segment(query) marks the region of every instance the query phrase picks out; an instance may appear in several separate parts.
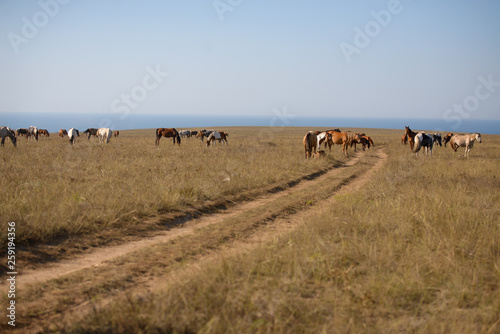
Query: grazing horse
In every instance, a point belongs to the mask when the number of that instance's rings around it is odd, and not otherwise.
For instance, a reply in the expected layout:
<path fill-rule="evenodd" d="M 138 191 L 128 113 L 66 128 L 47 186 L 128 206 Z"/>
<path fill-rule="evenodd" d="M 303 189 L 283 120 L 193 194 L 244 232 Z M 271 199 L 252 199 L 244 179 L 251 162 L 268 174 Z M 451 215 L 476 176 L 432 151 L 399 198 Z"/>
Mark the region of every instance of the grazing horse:
<path fill-rule="evenodd" d="M 99 128 L 97 132 L 99 143 L 104 143 L 104 141 L 107 143 L 109 143 L 109 141 L 112 135 L 112 130 L 111 132 L 110 128 Z"/>
<path fill-rule="evenodd" d="M 60 129 L 58 135 L 63 138 L 63 137 L 68 135 L 68 132 L 64 129 Z"/>
<path fill-rule="evenodd" d="M 442 137 L 440 133 L 435 133 L 431 135 L 433 138 L 434 142 L 437 142 L 442 148 Z"/>
<path fill-rule="evenodd" d="M 347 148 L 350 143 L 349 138 L 349 136 L 347 132 L 343 132 L 333 131 L 331 132 L 330 132 L 333 144 L 337 144 L 338 145 L 342 144 L 342 150 L 343 154 L 347 157 Z"/>
<path fill-rule="evenodd" d="M 407 136 L 410 146 L 411 150 L 413 150 L 414 144 L 414 140 L 415 136 L 417 133 L 412 131 L 409 127 L 410 126 L 405 126 L 405 135 Z"/>
<path fill-rule="evenodd" d="M 450 141 L 454 134 L 452 133 L 447 133 L 449 134 L 445 135 L 443 139 L 444 145 L 446 148 L 446 144 Z"/>
<path fill-rule="evenodd" d="M 32 135 L 35 139 L 35 141 L 38 141 L 38 128 L 35 126 L 30 126 L 29 129 L 29 133 L 31 137 Z"/>
<path fill-rule="evenodd" d="M 406 133 L 402 136 L 401 141 L 401 143 L 405 145 L 406 145 L 408 141 L 408 137 Z"/>
<path fill-rule="evenodd" d="M 71 128 L 72 129 L 68 130 L 67 135 L 69 138 L 70 144 L 73 145 L 76 141 L 76 137 L 79 136 L 79 131 L 77 129 Z"/>
<path fill-rule="evenodd" d="M 43 135 L 47 137 L 50 137 L 50 135 L 48 131 L 49 130 L 43 129 L 39 129 L 38 132 L 41 135 Z"/>
<path fill-rule="evenodd" d="M 326 156 L 326 152 L 323 150 L 319 150 L 314 154 L 314 158 L 318 158 L 318 159 Z"/>
<path fill-rule="evenodd" d="M 196 137 L 198 133 L 198 131 L 190 131 L 190 137 Z"/>
<path fill-rule="evenodd" d="M 179 134 L 181 138 L 187 137 L 189 138 L 191 134 L 191 131 L 187 130 L 181 130 L 180 129 Z"/>
<path fill-rule="evenodd" d="M 120 132 L 117 130 L 115 131 L 114 132 L 114 137 L 118 137 Z"/>
<path fill-rule="evenodd" d="M 15 134 L 15 132 L 8 127 L 4 126 L 3 126 L 1 127 L 0 128 L 1 146 L 2 147 L 4 147 L 5 138 L 8 137 L 11 139 L 12 144 L 16 147 L 18 146 L 16 144 L 17 140 Z"/>
<path fill-rule="evenodd" d="M 363 151 L 365 151 L 366 146 L 368 149 L 374 146 L 373 139 L 372 141 L 371 137 L 365 135 L 361 135 L 360 137 L 359 135 L 359 143 L 362 144 Z"/>
<path fill-rule="evenodd" d="M 429 135 L 422 132 L 418 132 L 414 137 L 414 146 L 412 151 L 418 156 L 418 153 L 421 147 L 425 147 L 426 156 L 430 153 L 431 157 L 432 155 L 432 150 L 434 142 L 434 138 L 433 135 Z"/>
<path fill-rule="evenodd" d="M 317 139 L 317 135 L 310 131 L 304 136 L 303 141 L 305 152 L 305 158 L 310 158 L 313 151 L 314 149 L 314 154 L 316 154 L 318 140 Z"/>
<path fill-rule="evenodd" d="M 29 130 L 25 128 L 21 128 L 17 130 L 17 136 L 24 136 L 28 137 L 29 135 Z"/>
<path fill-rule="evenodd" d="M 216 130 L 208 130 L 204 129 L 204 130 L 199 131 L 197 135 L 196 134 L 196 138 L 201 138 L 202 142 L 205 136 L 206 137 L 208 138 L 211 133 L 215 131 Z"/>
<path fill-rule="evenodd" d="M 155 145 L 159 145 L 160 140 L 162 136 L 166 137 L 167 138 L 173 137 L 173 142 L 175 145 L 176 141 L 176 139 L 179 146 L 181 142 L 180 136 L 178 132 L 175 128 L 159 128 L 157 129 L 156 130 L 156 140 Z"/>
<path fill-rule="evenodd" d="M 216 140 L 221 141 L 221 133 L 217 132 L 218 131 L 213 131 L 208 137 L 206 141 L 206 145 L 207 147 L 210 146 L 210 143 L 213 142 L 215 147 L 216 142 L 215 142 Z"/>
<path fill-rule="evenodd" d="M 97 137 L 97 135 L 98 129 L 94 128 L 89 128 L 82 133 L 87 134 L 88 138 L 89 141 L 91 136 Z"/>
<path fill-rule="evenodd" d="M 482 142 L 480 133 L 471 133 L 473 134 L 459 135 L 454 135 L 450 140 L 450 145 L 455 152 L 457 152 L 458 147 L 465 147 L 465 152 L 464 157 L 469 157 L 469 155 L 470 151 L 474 144 L 476 140 L 480 143 Z"/>

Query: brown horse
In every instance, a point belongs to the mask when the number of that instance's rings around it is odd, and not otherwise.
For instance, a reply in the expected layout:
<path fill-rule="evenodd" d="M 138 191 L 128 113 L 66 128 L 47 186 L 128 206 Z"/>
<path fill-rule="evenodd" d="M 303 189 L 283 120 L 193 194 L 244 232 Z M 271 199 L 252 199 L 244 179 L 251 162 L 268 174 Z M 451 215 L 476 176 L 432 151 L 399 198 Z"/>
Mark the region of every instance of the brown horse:
<path fill-rule="evenodd" d="M 314 149 L 314 154 L 316 154 L 317 146 L 317 136 L 311 131 L 304 136 L 303 141 L 305 152 L 305 158 L 310 158 L 313 151 Z"/>
<path fill-rule="evenodd" d="M 410 146 L 410 147 L 412 151 L 414 146 L 415 140 L 416 139 L 414 139 L 417 134 L 417 133 L 412 131 L 409 127 L 410 126 L 405 126 L 405 135 L 407 136 Z"/>
<path fill-rule="evenodd" d="M 446 144 L 450 141 L 454 134 L 452 133 L 448 133 L 448 134 L 444 136 L 443 141 L 446 148 Z"/>
<path fill-rule="evenodd" d="M 58 137 L 63 137 L 67 136 L 68 133 L 67 130 L 63 129 L 60 129 L 58 135 L 60 136 Z"/>
<path fill-rule="evenodd" d="M 119 136 L 119 132 L 117 129 L 114 133 L 114 137 L 118 137 Z"/>
<path fill-rule="evenodd" d="M 333 144 L 337 144 L 338 145 L 342 144 L 342 150 L 343 154 L 347 157 L 347 146 L 351 144 L 351 140 L 353 140 L 354 136 L 355 135 L 351 136 L 348 132 L 344 132 L 333 131 L 329 132 L 331 135 L 331 139 Z"/>
<path fill-rule="evenodd" d="M 373 140 L 368 136 L 364 135 L 359 137 L 359 143 L 362 144 L 363 150 L 364 152 L 366 147 L 369 149 L 370 148 L 373 146 L 374 146 Z"/>
<path fill-rule="evenodd" d="M 41 135 L 43 135 L 47 137 L 50 137 L 50 135 L 48 131 L 49 130 L 43 129 L 39 129 L 38 132 Z"/>
<path fill-rule="evenodd" d="M 401 143 L 405 145 L 407 144 L 408 140 L 408 135 L 407 137 L 406 133 L 402 136 L 401 141 Z"/>
<path fill-rule="evenodd" d="M 173 137 L 173 143 L 175 144 L 177 139 L 178 146 L 181 143 L 180 136 L 178 132 L 175 128 L 160 128 L 156 129 L 156 140 L 155 145 L 159 145 L 159 142 L 162 136 L 163 136 L 167 138 Z"/>

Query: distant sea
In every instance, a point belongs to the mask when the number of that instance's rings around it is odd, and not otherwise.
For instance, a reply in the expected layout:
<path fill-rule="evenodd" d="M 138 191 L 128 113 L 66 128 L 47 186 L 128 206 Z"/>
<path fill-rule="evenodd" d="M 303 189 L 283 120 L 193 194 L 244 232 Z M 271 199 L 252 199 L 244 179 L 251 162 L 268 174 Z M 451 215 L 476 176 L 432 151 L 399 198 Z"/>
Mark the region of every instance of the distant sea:
<path fill-rule="evenodd" d="M 14 129 L 28 127 L 33 124 L 39 128 L 47 129 L 51 132 L 56 132 L 60 129 L 68 129 L 72 127 L 82 130 L 89 128 L 109 127 L 115 130 L 157 128 L 161 127 L 188 128 L 213 128 L 227 126 L 268 126 L 273 127 L 292 126 L 309 127 L 313 129 L 317 127 L 341 128 L 362 128 L 399 129 L 403 130 L 405 126 L 409 126 L 413 130 L 419 130 L 462 133 L 477 132 L 484 134 L 500 134 L 500 120 L 476 120 L 466 119 L 446 121 L 442 119 L 379 118 L 313 117 L 282 115 L 257 116 L 219 115 L 180 115 L 158 114 L 118 114 L 70 113 L 66 114 L 46 113 L 13 113 L 1 112 L 0 117 L 0 126 L 6 125 Z"/>

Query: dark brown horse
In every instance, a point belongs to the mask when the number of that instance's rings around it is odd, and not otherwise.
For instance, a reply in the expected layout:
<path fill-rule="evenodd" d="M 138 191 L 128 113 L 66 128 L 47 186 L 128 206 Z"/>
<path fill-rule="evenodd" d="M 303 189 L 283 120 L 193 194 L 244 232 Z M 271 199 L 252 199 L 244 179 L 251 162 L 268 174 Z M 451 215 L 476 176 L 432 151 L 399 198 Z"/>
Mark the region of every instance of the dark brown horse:
<path fill-rule="evenodd" d="M 114 137 L 118 137 L 119 136 L 119 132 L 117 129 L 114 133 Z"/>
<path fill-rule="evenodd" d="M 159 142 L 162 136 L 168 138 L 173 137 L 173 142 L 175 145 L 176 141 L 176 139 L 179 146 L 181 142 L 180 136 L 178 132 L 175 128 L 159 128 L 157 129 L 156 130 L 156 140 L 155 145 L 159 145 Z"/>

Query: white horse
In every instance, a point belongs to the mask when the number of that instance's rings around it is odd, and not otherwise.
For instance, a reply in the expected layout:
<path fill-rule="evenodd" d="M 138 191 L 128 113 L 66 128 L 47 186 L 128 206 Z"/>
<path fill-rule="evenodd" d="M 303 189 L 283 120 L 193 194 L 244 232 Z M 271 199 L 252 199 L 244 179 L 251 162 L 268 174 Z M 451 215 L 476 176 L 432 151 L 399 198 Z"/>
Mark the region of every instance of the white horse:
<path fill-rule="evenodd" d="M 10 138 L 14 146 L 17 147 L 16 142 L 17 140 L 14 131 L 9 128 L 9 127 L 4 126 L 0 127 L 1 146 L 4 147 L 5 138 L 8 137 Z"/>
<path fill-rule="evenodd" d="M 328 140 L 331 140 L 331 134 L 330 134 L 327 132 L 321 132 L 315 136 L 317 136 L 317 148 L 319 149 L 321 144 L 324 142 L 325 142 L 325 150 Z"/>
<path fill-rule="evenodd" d="M 109 141 L 112 135 L 112 130 L 111 132 L 110 128 L 99 128 L 97 132 L 98 140 L 99 138 L 99 143 L 106 141 L 106 143 L 109 143 Z"/>
<path fill-rule="evenodd" d="M 474 144 L 476 140 L 480 143 L 482 142 L 480 133 L 471 133 L 473 134 L 459 135 L 455 135 L 451 137 L 450 141 L 450 145 L 455 152 L 457 152 L 458 147 L 465 147 L 465 152 L 464 157 L 469 157 L 469 155 L 470 151 Z"/>
<path fill-rule="evenodd" d="M 422 132 L 420 132 L 415 135 L 414 140 L 414 146 L 413 151 L 418 157 L 418 153 L 421 147 L 425 147 L 426 156 L 427 155 L 433 156 L 432 155 L 432 151 L 435 139 L 433 135 L 429 135 Z"/>
<path fill-rule="evenodd" d="M 29 135 L 28 140 L 32 137 L 34 137 L 36 142 L 37 140 L 38 142 L 38 128 L 35 126 L 30 126 L 28 132 L 29 130 L 30 137 Z"/>
<path fill-rule="evenodd" d="M 70 143 L 70 144 L 74 144 L 76 141 L 76 137 L 79 136 L 79 131 L 76 129 L 72 128 L 68 130 L 68 135 Z"/>
<path fill-rule="evenodd" d="M 191 131 L 187 130 L 182 130 L 178 131 L 179 135 L 183 138 L 192 136 L 191 135 Z"/>

